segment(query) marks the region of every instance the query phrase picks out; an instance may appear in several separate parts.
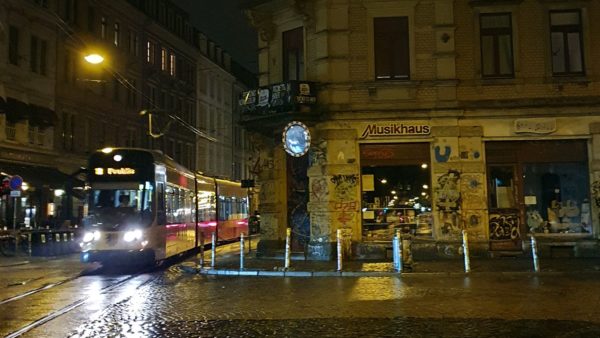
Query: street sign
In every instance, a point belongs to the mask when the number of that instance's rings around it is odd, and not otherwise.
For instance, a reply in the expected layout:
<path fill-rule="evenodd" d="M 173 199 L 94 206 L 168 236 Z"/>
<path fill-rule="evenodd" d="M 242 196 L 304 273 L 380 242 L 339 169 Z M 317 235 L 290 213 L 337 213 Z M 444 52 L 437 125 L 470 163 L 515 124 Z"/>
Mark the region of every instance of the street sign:
<path fill-rule="evenodd" d="M 15 175 L 10 178 L 9 186 L 11 189 L 12 190 L 20 190 L 23 182 L 23 178 L 18 175 Z"/>
<path fill-rule="evenodd" d="M 13 197 L 20 197 L 21 195 L 21 191 L 19 190 L 13 190 L 10 192 L 10 196 Z"/>

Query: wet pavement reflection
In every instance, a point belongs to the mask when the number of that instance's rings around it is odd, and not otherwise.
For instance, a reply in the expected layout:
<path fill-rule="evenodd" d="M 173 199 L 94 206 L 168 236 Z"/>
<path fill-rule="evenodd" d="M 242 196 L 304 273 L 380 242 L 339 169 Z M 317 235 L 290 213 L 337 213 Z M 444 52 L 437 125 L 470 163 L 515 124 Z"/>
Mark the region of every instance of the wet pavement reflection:
<path fill-rule="evenodd" d="M 319 278 L 261 277 L 231 277 L 193 274 L 177 261 L 155 268 L 101 267 L 90 269 L 74 280 L 15 301 L 0 305 L 0 336 L 8 335 L 36 322 L 21 333 L 26 337 L 337 337 L 600 337 L 600 273 L 587 273 L 547 275 L 514 274 L 448 275 L 405 274 L 401 276 L 373 277 L 323 277 Z"/>

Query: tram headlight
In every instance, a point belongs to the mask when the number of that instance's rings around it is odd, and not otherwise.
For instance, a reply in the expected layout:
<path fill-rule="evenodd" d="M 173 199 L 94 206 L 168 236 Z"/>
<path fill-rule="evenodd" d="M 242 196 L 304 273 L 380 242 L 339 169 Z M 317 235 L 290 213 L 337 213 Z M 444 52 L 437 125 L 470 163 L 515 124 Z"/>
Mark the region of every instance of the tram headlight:
<path fill-rule="evenodd" d="M 83 241 L 84 243 L 88 243 L 92 241 L 97 241 L 99 240 L 101 236 L 99 231 L 95 231 L 93 232 L 86 232 L 83 237 Z"/>
<path fill-rule="evenodd" d="M 141 240 L 143 235 L 141 230 L 140 229 L 136 229 L 134 230 L 126 231 L 123 238 L 126 242 L 131 242 L 135 240 Z"/>

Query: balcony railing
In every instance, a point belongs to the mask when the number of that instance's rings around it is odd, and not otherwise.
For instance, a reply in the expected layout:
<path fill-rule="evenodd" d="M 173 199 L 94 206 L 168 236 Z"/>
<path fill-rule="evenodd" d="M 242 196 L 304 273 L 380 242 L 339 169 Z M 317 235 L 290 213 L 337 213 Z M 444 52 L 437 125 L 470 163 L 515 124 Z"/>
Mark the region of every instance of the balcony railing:
<path fill-rule="evenodd" d="M 316 109 L 317 97 L 317 92 L 316 83 L 304 81 L 290 81 L 270 85 L 244 92 L 240 95 L 239 102 L 241 113 L 241 119 L 240 123 L 248 129 L 267 133 L 285 125 L 292 120 L 299 119 L 305 122 L 308 120 L 314 120 L 318 113 Z"/>

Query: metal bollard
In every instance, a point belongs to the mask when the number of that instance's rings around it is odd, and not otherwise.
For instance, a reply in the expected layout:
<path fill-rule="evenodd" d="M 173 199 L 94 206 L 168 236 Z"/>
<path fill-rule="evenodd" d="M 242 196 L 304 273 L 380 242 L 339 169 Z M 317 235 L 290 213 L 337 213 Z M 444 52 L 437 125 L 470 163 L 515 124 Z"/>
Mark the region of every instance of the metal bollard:
<path fill-rule="evenodd" d="M 244 234 L 243 231 L 240 235 L 240 270 L 244 270 Z"/>
<path fill-rule="evenodd" d="M 201 270 L 204 266 L 204 234 L 201 230 L 200 235 L 200 261 L 199 263 Z"/>
<path fill-rule="evenodd" d="M 402 241 L 401 230 L 397 229 L 399 230 L 396 230 L 395 238 L 396 242 L 396 252 L 397 260 L 396 265 L 395 267 L 396 271 L 401 273 L 403 269 L 403 250 Z"/>
<path fill-rule="evenodd" d="M 337 229 L 337 271 L 341 272 L 343 267 L 342 259 L 343 255 L 342 249 L 342 234 L 341 229 Z"/>
<path fill-rule="evenodd" d="M 289 269 L 290 265 L 290 242 L 291 232 L 291 228 L 287 228 L 286 233 L 285 255 L 285 268 L 286 270 Z"/>
<path fill-rule="evenodd" d="M 211 257 L 211 268 L 214 269 L 215 267 L 216 248 L 216 234 L 214 231 L 212 234 Z"/>
<path fill-rule="evenodd" d="M 470 259 L 469 254 L 468 237 L 468 233 L 464 230 L 462 230 L 463 244 L 464 264 L 465 269 L 465 273 L 469 273 L 470 271 Z"/>
<path fill-rule="evenodd" d="M 537 242 L 534 236 L 531 236 L 532 258 L 533 257 L 534 270 L 535 272 L 539 272 L 539 266 L 537 250 Z"/>
<path fill-rule="evenodd" d="M 28 233 L 27 238 L 28 236 L 28 254 L 31 258 L 32 254 L 32 233 L 30 233 L 32 232 Z"/>

